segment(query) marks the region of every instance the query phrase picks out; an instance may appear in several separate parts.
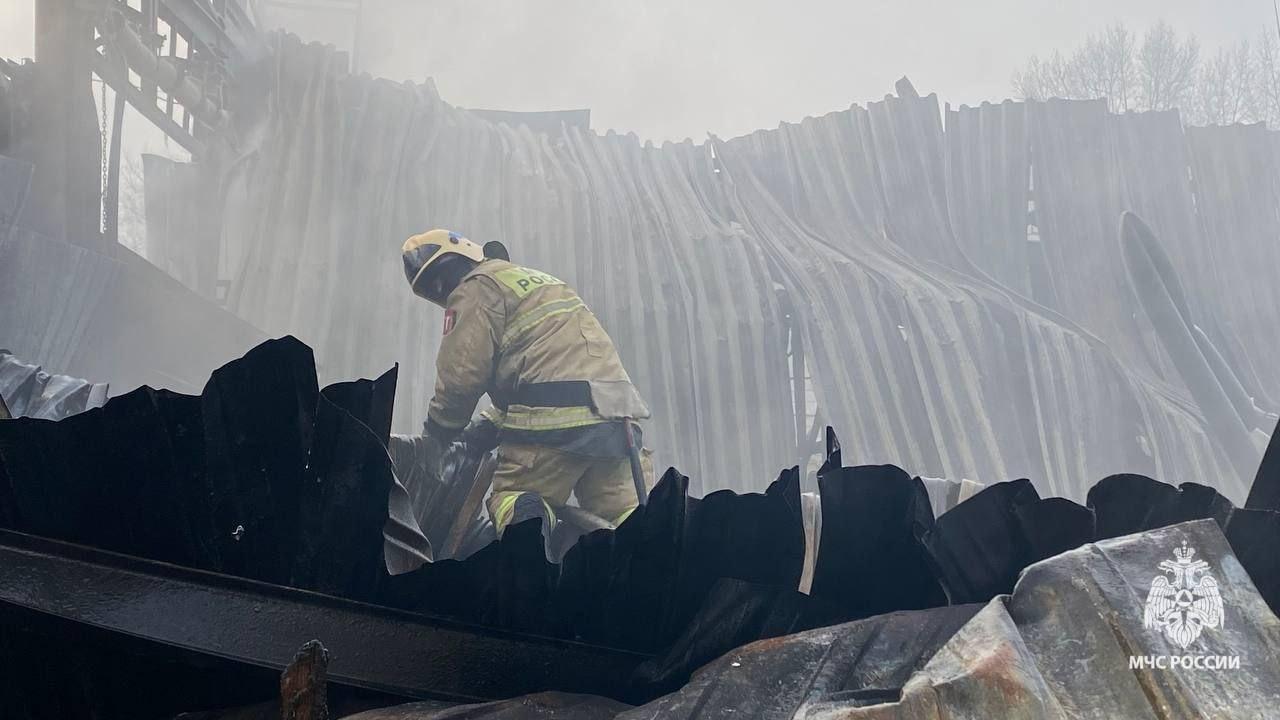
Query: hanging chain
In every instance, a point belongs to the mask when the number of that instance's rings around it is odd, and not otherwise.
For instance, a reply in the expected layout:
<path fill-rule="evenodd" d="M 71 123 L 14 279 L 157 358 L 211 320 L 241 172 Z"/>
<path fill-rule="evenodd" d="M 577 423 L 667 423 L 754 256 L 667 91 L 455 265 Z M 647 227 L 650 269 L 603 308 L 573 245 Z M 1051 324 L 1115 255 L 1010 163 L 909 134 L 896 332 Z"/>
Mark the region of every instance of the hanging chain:
<path fill-rule="evenodd" d="M 109 167 L 109 154 L 107 108 L 107 84 L 104 79 L 99 78 L 100 86 L 101 122 L 100 131 L 101 182 L 100 187 L 101 225 L 99 230 L 105 232 L 107 225 L 107 217 L 108 211 L 106 194 L 108 189 Z"/>

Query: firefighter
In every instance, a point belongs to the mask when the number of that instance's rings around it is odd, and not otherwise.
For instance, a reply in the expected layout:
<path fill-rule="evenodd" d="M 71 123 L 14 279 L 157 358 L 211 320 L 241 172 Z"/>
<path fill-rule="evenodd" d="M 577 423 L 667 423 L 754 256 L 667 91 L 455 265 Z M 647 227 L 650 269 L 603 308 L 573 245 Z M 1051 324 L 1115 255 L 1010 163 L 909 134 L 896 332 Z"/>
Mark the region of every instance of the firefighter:
<path fill-rule="evenodd" d="M 507 526 L 537 516 L 547 532 L 556 523 L 554 507 L 566 505 L 572 491 L 583 509 L 617 525 L 637 506 L 625 423 L 650 416 L 622 364 L 613 343 L 593 313 L 571 287 L 547 273 L 510 263 L 503 252 L 488 252 L 455 232 L 438 229 L 408 238 L 401 249 L 406 276 L 415 294 L 444 308 L 443 335 L 436 362 L 437 378 L 425 425 L 425 434 L 441 447 L 458 439 L 483 452 L 498 446 L 497 466 L 487 507 L 499 536 Z M 646 489 L 654 484 L 649 450 L 642 449 L 641 460 Z M 469 422 L 481 396 L 487 393 L 494 404 L 476 422 Z"/>

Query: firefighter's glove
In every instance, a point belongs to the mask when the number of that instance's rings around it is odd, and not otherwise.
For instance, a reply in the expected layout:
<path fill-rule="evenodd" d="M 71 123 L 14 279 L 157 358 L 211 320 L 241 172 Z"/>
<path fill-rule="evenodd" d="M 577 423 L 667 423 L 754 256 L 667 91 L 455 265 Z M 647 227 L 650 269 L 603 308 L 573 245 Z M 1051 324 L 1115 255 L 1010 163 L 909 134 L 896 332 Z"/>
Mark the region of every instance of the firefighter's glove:
<path fill-rule="evenodd" d="M 499 443 L 499 428 L 485 416 L 472 422 L 463 430 L 459 439 L 467 446 L 470 451 L 480 454 L 484 454 L 497 447 Z"/>
<path fill-rule="evenodd" d="M 442 471 L 441 463 L 445 455 L 449 450 L 460 438 L 460 431 L 448 429 L 428 419 L 424 423 L 423 434 L 421 439 L 426 459 L 425 465 L 433 476 L 439 478 Z"/>

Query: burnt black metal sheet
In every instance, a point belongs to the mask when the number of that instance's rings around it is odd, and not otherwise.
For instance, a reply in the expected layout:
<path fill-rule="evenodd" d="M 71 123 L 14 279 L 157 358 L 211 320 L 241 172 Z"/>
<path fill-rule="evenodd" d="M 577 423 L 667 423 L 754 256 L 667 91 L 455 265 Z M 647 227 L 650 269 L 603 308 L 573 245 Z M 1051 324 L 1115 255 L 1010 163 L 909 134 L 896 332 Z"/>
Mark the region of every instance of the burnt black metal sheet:
<path fill-rule="evenodd" d="M 631 673 L 647 656 L 620 650 L 495 630 L 377 607 L 310 592 L 159 563 L 9 531 L 0 531 L 0 601 L 100 628 L 258 666 L 283 670 L 304 642 L 319 638 L 331 652 L 329 678 L 335 682 L 408 697 L 489 700 L 548 690 L 620 696 Z"/>
<path fill-rule="evenodd" d="M 697 615 L 688 622 L 682 635 L 674 640 L 665 654 L 640 666 L 634 679 L 637 697 L 651 697 L 676 691 L 689 680 L 692 673 L 730 651 L 756 640 L 783 636 L 799 630 L 807 597 L 791 587 L 759 584 L 733 578 L 719 578 L 709 590 Z"/>
<path fill-rule="evenodd" d="M 665 618 L 671 616 L 680 574 L 680 560 L 683 554 L 690 507 L 698 503 L 688 496 L 689 479 L 673 469 L 668 470 L 651 491 L 647 505 L 634 511 L 615 532 L 593 532 L 580 539 L 564 558 L 557 588 L 557 621 L 561 628 L 571 628 L 575 635 L 590 641 L 660 653 L 668 639 L 660 636 Z"/>
<path fill-rule="evenodd" d="M 1251 509 L 1270 510 L 1280 510 L 1280 422 L 1272 431 L 1269 444 L 1256 475 L 1245 506 Z"/>
<path fill-rule="evenodd" d="M 1228 499 L 1209 487 L 1192 483 L 1184 483 L 1177 487 L 1141 475 L 1121 474 L 1109 476 L 1098 482 L 1088 493 L 1087 505 L 1095 512 L 1097 520 L 1095 539 L 1101 540 L 1158 528 L 1198 519 L 1213 519 L 1224 527 L 1234 507 Z"/>
<path fill-rule="evenodd" d="M 841 467 L 838 440 L 828 431 L 828 462 L 817 475 L 822 497 L 822 532 L 812 587 L 812 596 L 831 603 L 834 609 L 824 621 L 837 622 L 902 609 L 919 609 L 946 604 L 943 590 L 928 563 L 928 555 L 918 538 L 931 530 L 935 521 L 923 482 L 892 465 Z"/>
<path fill-rule="evenodd" d="M 1030 562 L 1037 562 L 1078 547 L 1093 540 L 1095 532 L 1095 518 L 1092 510 L 1064 498 L 1054 497 L 1015 506 L 1013 510 L 1019 530 L 1028 544 Z"/>
<path fill-rule="evenodd" d="M 1234 553 L 1251 578 L 1259 592 L 1274 613 L 1280 614 L 1280 554 L 1275 551 L 1280 545 L 1280 513 L 1270 510 L 1234 509 L 1225 525 L 1224 532 Z"/>
<path fill-rule="evenodd" d="M 1146 517 L 1155 505 L 1167 502 L 1178 491 L 1173 486 L 1142 475 L 1125 473 L 1107 476 L 1095 484 L 1088 492 L 1086 505 L 1094 511 L 1096 520 L 1095 540 L 1108 539 L 1140 531 L 1146 527 Z"/>
<path fill-rule="evenodd" d="M 933 528 L 922 537 L 936 568 L 939 578 L 946 589 L 951 603 L 983 602 L 999 594 L 1011 592 L 1019 574 L 1033 559 L 1031 544 L 1023 533 L 1024 523 L 1020 521 L 1016 511 L 1019 507 L 1037 503 L 1040 499 L 1029 480 L 1022 479 L 991 485 L 939 517 Z"/>
<path fill-rule="evenodd" d="M 804 563 L 805 543 L 800 507 L 800 475 L 797 468 L 782 472 L 764 493 L 739 494 L 726 490 L 717 491 L 687 506 L 677 572 L 667 613 L 659 636 L 664 647 L 689 629 L 690 624 L 713 595 L 712 589 L 722 577 L 792 591 L 798 588 Z"/>
<path fill-rule="evenodd" d="M 349 382 L 318 389 L 312 350 L 291 336 L 263 343 L 214 372 L 199 397 L 143 387 L 56 423 L 26 418 L 0 425 L 0 527 L 155 560 L 366 601 L 371 600 L 386 565 L 400 571 L 422 564 L 431 551 L 412 517 L 402 488 L 396 487 L 386 447 L 397 374 L 395 368 L 374 380 Z"/>
<path fill-rule="evenodd" d="M 299 548 L 298 527 L 301 510 L 298 500 L 307 484 L 307 470 L 316 429 L 318 399 L 320 395 L 312 350 L 292 336 L 261 343 L 240 358 L 214 371 L 200 396 L 204 441 L 204 478 L 212 499 L 214 542 L 220 564 L 211 569 L 268 582 L 287 582 Z"/>

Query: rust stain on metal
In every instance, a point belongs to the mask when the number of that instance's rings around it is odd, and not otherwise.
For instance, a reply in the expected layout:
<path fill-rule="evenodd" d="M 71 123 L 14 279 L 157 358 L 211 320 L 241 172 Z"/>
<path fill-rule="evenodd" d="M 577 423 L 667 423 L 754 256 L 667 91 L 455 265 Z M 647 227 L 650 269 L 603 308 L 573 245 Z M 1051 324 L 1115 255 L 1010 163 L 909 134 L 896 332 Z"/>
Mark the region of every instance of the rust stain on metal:
<path fill-rule="evenodd" d="M 1029 698 L 1026 686 L 1014 677 L 1021 672 L 1019 659 L 1012 646 L 1006 643 L 999 643 L 988 653 L 984 653 L 971 667 L 971 675 L 977 681 L 999 693 L 1011 707 L 1020 705 Z"/>
<path fill-rule="evenodd" d="M 281 720 L 326 720 L 330 718 L 327 699 L 327 669 L 329 658 L 328 650 L 317 640 L 311 640 L 302 646 L 292 662 L 282 674 L 280 686 L 281 702 Z"/>

